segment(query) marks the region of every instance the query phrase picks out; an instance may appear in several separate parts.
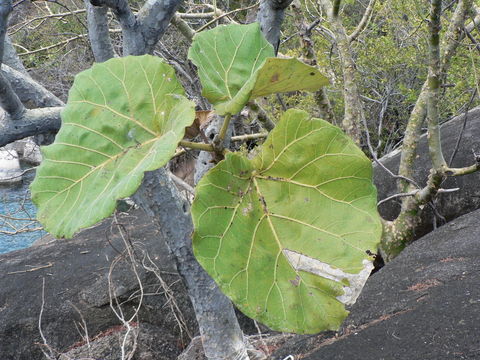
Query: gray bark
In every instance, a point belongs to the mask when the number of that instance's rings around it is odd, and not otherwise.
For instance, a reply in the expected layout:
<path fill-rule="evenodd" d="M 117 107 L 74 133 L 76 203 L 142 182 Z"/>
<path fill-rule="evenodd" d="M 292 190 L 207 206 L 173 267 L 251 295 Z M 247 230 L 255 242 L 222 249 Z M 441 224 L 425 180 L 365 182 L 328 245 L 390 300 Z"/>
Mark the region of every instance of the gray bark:
<path fill-rule="evenodd" d="M 5 64 L 18 71 L 19 72 L 28 76 L 27 70 L 25 68 L 22 62 L 19 58 L 8 35 L 6 35 L 5 38 L 4 49 L 3 60 L 3 64 Z"/>
<path fill-rule="evenodd" d="M 13 9 L 12 2 L 11 0 L 3 0 L 0 4 L 0 62 L 4 61 L 3 60 L 5 39 L 8 26 L 8 19 L 9 15 Z"/>
<path fill-rule="evenodd" d="M 130 8 L 127 0 L 90 0 L 91 4 L 97 7 L 104 6 L 110 8 L 115 15 L 121 25 L 123 38 L 123 56 L 132 55 L 142 55 L 146 53 L 143 50 L 143 44 L 144 42 L 139 31 L 139 25 L 135 16 Z"/>
<path fill-rule="evenodd" d="M 115 56 L 115 53 L 110 39 L 107 14 L 108 10 L 107 7 L 103 7 L 93 6 L 88 0 L 84 0 L 87 13 L 88 31 L 91 46 L 96 62 L 103 62 Z"/>
<path fill-rule="evenodd" d="M 7 79 L 0 72 L 0 105 L 7 113 L 13 119 L 20 117 L 25 110 L 23 105 L 17 95 L 16 95 Z M 12 2 L 11 0 L 0 2 L 0 66 L 2 62 L 4 53 L 6 32 L 8 27 L 8 19 L 9 15 L 13 9 Z"/>
<path fill-rule="evenodd" d="M 135 17 L 126 0 L 90 0 L 90 3 L 95 6 L 106 6 L 112 9 L 120 24 L 122 29 L 123 39 L 123 52 L 124 56 L 131 55 L 142 55 L 148 53 L 153 53 L 154 47 L 163 35 L 182 0 L 147 0 Z"/>
<path fill-rule="evenodd" d="M 60 117 L 60 112 L 63 107 L 51 107 L 49 108 L 25 110 L 19 115 L 15 117 L 7 113 L 1 114 L 0 112 L 0 147 L 1 147 L 13 142 L 33 135 L 46 134 L 53 132 L 57 132 L 60 127 L 61 122 Z M 2 89 L 0 89 L 0 94 L 2 93 Z"/>
<path fill-rule="evenodd" d="M 282 21 L 283 23 L 285 9 L 291 4 L 293 0 L 261 0 L 259 11 L 257 15 L 257 20 L 261 27 L 262 32 L 266 38 L 273 46 L 276 54 L 278 51 L 280 40 L 280 32 Z"/>
<path fill-rule="evenodd" d="M 182 0 L 147 0 L 144 5 L 140 10 L 137 16 L 138 21 L 141 25 L 141 31 L 145 44 L 145 53 L 152 53 L 156 45 L 165 32 L 169 24 L 177 9 L 182 2 Z"/>
<path fill-rule="evenodd" d="M 16 93 L 23 104 L 30 108 L 39 107 L 50 107 L 63 106 L 64 104 L 60 99 L 26 74 L 20 72 L 4 64 L 1 68 L 1 72 L 5 78 L 10 84 L 14 92 Z"/>
<path fill-rule="evenodd" d="M 4 109 L 11 117 L 15 119 L 21 117 L 25 109 L 22 103 L 18 97 L 13 90 L 10 84 L 6 78 L 0 72 L 0 95 L 1 93 L 0 101 L 0 107 Z"/>
<path fill-rule="evenodd" d="M 181 195 L 164 169 L 163 168 L 153 172 L 146 173 L 141 187 L 134 196 L 134 200 L 151 216 L 163 237 L 160 241 L 165 241 L 176 259 L 177 269 L 182 277 L 194 307 L 202 338 L 205 355 L 209 360 L 221 360 L 230 359 L 247 360 L 248 357 L 242 331 L 239 326 L 230 301 L 220 291 L 212 279 L 201 267 L 193 255 L 191 240 L 193 226 L 189 210 L 189 204 Z"/>

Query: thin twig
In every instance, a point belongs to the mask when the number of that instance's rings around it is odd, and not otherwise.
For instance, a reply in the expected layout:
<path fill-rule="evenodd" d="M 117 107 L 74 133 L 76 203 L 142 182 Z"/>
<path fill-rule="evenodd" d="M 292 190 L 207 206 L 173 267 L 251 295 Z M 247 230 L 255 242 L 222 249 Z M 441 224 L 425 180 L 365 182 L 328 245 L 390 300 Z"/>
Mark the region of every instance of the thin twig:
<path fill-rule="evenodd" d="M 403 176 L 394 174 L 391 170 L 386 167 L 377 157 L 374 150 L 370 140 L 369 130 L 366 121 L 365 117 L 362 117 L 363 127 L 364 125 L 366 138 L 368 148 L 375 163 L 381 167 L 384 170 L 392 177 L 396 179 L 401 179 L 406 181 L 412 184 L 418 189 L 420 189 L 420 186 L 413 180 Z"/>
<path fill-rule="evenodd" d="M 192 194 L 195 194 L 195 189 L 183 180 L 174 174 L 170 172 L 169 175 L 175 184 L 183 188 Z"/>
<path fill-rule="evenodd" d="M 456 142 L 453 153 L 452 154 L 449 160 L 448 165 L 451 166 L 454 159 L 458 151 L 461 140 L 463 136 L 464 131 L 466 127 L 468 117 L 468 113 L 475 98 L 477 93 L 477 88 L 475 88 L 469 101 L 465 109 L 463 122 L 461 130 Z"/>
<path fill-rule="evenodd" d="M 197 33 L 202 31 L 211 25 L 218 21 L 224 17 L 240 11 L 248 10 L 253 8 L 259 6 L 259 2 L 255 4 L 244 8 L 234 10 L 224 13 L 216 18 L 208 22 L 204 25 L 195 31 L 197 32 Z"/>
<path fill-rule="evenodd" d="M 43 347 L 41 347 L 41 350 L 47 359 L 52 360 L 56 359 L 56 356 L 54 355 L 52 350 L 48 344 L 45 336 L 44 335 L 42 328 L 42 318 L 44 310 L 45 302 L 45 278 L 42 278 L 42 300 L 40 312 L 38 322 L 38 326 L 39 332 L 43 342 Z M 47 350 L 48 348 L 48 352 L 47 354 L 43 348 L 44 346 Z"/>
<path fill-rule="evenodd" d="M 31 269 L 24 270 L 11 272 L 8 272 L 7 275 L 9 275 L 23 273 L 31 272 L 43 269 L 52 267 L 54 263 L 50 262 L 46 265 L 43 265 L 34 267 Z"/>

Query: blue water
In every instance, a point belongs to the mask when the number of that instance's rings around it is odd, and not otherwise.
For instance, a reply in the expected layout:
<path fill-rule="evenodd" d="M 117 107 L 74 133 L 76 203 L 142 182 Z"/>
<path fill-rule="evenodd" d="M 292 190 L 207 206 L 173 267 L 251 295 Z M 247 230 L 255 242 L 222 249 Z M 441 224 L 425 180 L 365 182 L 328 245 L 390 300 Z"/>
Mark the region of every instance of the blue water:
<path fill-rule="evenodd" d="M 35 221 L 36 209 L 30 200 L 30 193 L 28 187 L 34 176 L 35 171 L 30 171 L 25 174 L 22 183 L 11 186 L 0 185 L 0 253 L 4 253 L 28 247 L 36 240 L 46 234 L 44 231 L 22 232 L 26 229 L 33 229 L 42 226 Z M 23 231 L 16 234 L 6 234 L 1 231 L 14 232 L 17 230 Z"/>

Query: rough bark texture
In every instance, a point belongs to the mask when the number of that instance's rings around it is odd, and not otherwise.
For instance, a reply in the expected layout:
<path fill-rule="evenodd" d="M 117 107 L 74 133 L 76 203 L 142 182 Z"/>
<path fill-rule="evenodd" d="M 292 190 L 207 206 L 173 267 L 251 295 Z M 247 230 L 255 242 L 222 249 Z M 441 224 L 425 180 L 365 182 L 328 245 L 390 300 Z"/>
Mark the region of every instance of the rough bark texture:
<path fill-rule="evenodd" d="M 275 50 L 275 54 L 277 53 L 280 41 L 280 33 L 281 27 L 284 17 L 284 12 L 287 7 L 291 4 L 293 0 L 262 0 L 260 3 L 260 7 L 257 16 L 257 20 L 260 24 L 262 32 L 266 38 L 273 46 Z"/>
<path fill-rule="evenodd" d="M 216 360 L 225 359 L 248 359 L 243 334 L 239 326 L 230 300 L 223 295 L 215 284 L 212 278 L 203 270 L 194 257 L 191 242 L 193 226 L 189 210 L 189 204 L 181 195 L 163 168 L 146 174 L 142 185 L 134 196 L 135 202 L 141 206 L 151 216 L 176 259 L 177 269 L 183 279 L 194 308 L 203 342 L 204 351 L 208 359 Z"/>

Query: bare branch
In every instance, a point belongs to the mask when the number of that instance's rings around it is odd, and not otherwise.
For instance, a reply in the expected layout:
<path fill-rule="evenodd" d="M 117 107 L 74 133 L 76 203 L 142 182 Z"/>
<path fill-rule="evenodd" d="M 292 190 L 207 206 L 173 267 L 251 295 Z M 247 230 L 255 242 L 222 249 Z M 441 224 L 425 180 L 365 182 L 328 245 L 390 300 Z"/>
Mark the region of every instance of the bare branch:
<path fill-rule="evenodd" d="M 61 100 L 48 90 L 27 75 L 15 70 L 7 65 L 2 65 L 1 69 L 2 73 L 22 102 L 30 104 L 31 106 L 42 107 L 63 106 L 64 104 Z"/>
<path fill-rule="evenodd" d="M 429 72 L 427 80 L 428 84 L 427 108 L 428 139 L 430 155 L 434 169 L 438 171 L 446 165 L 442 151 L 439 126 L 438 101 L 441 78 L 440 45 L 441 16 L 442 10 L 442 0 L 432 0 L 429 28 Z"/>
<path fill-rule="evenodd" d="M 127 0 L 90 0 L 91 5 L 98 7 L 109 7 L 115 15 L 121 25 L 123 37 L 123 55 L 141 55 L 145 54 L 145 42 L 138 28 L 137 19 L 130 7 Z"/>
<path fill-rule="evenodd" d="M 107 8 L 103 7 L 93 6 L 88 0 L 84 0 L 87 13 L 88 33 L 92 50 L 97 62 L 103 62 L 115 56 L 116 55 L 113 48 L 109 34 L 108 20 L 107 15 Z"/>
<path fill-rule="evenodd" d="M 14 141 L 22 139 L 30 136 L 49 133 L 53 132 L 57 132 L 61 125 L 60 114 L 62 107 L 52 107 L 48 108 L 25 110 L 20 117 L 14 119 L 10 116 L 6 114 L 0 115 L 0 147 L 4 146 Z"/>
<path fill-rule="evenodd" d="M 66 39 L 54 44 L 43 47 L 33 50 L 24 51 L 24 52 L 17 54 L 20 56 L 25 56 L 35 54 L 40 52 L 47 51 L 53 49 L 57 47 L 64 46 L 74 41 L 86 38 L 89 35 L 85 34 L 80 34 L 67 39 Z"/>
<path fill-rule="evenodd" d="M 291 4 L 293 0 L 261 0 L 260 5 L 259 11 L 257 15 L 257 20 L 260 24 L 263 33 L 266 38 L 273 46 L 276 54 L 278 51 L 280 35 L 280 30 L 284 17 L 284 12 L 287 7 Z"/>
<path fill-rule="evenodd" d="M 413 166 L 416 156 L 416 149 L 421 132 L 422 125 L 427 113 L 428 80 L 424 83 L 410 116 L 405 132 L 403 143 L 401 159 L 399 169 L 399 174 L 408 178 L 413 178 Z M 458 4 L 449 27 L 444 37 L 442 45 L 442 55 L 440 74 L 446 74 L 450 65 L 451 58 L 455 52 L 464 36 L 464 32 L 457 30 L 462 28 L 465 21 L 467 11 L 472 0 L 459 0 Z M 406 192 L 408 188 L 408 183 L 401 181 L 399 185 L 400 192 Z"/>
<path fill-rule="evenodd" d="M 195 31 L 189 26 L 187 22 L 180 17 L 178 13 L 172 17 L 172 24 L 191 42 L 195 33 Z"/>
<path fill-rule="evenodd" d="M 11 0 L 3 0 L 0 4 L 0 62 L 4 61 L 3 60 L 4 50 L 4 45 L 6 33 L 8 26 L 8 19 L 9 15 L 13 9 L 12 2 Z"/>
<path fill-rule="evenodd" d="M 370 21 L 372 17 L 374 7 L 376 3 L 376 0 L 370 0 L 370 1 L 366 9 L 362 18 L 357 27 L 348 38 L 350 42 L 355 41 L 358 36 L 364 31 Z"/>
<path fill-rule="evenodd" d="M 226 13 L 217 8 L 214 14 L 218 16 L 196 30 L 196 32 L 200 32 L 202 31 L 211 25 L 217 22 L 223 18 L 238 12 L 251 9 L 256 7 L 260 5 L 258 3 L 253 4 L 253 5 L 230 11 Z M 231 23 L 236 23 L 235 21 L 231 21 Z"/>
<path fill-rule="evenodd" d="M 18 97 L 13 90 L 10 84 L 0 72 L 0 106 L 14 119 L 21 117 L 25 110 L 24 106 Z"/>
<path fill-rule="evenodd" d="M 123 35 L 123 55 L 142 55 L 148 53 L 153 53 L 154 47 L 163 35 L 182 0 L 147 0 L 141 9 L 135 15 L 129 6 L 127 0 L 90 0 L 90 3 L 95 6 L 105 6 L 111 8 L 120 23 Z"/>
<path fill-rule="evenodd" d="M 182 1 L 183 0 L 147 0 L 136 16 L 139 23 L 144 43 L 146 53 L 153 53 L 154 48 L 165 32 L 171 20 Z"/>
<path fill-rule="evenodd" d="M 27 76 L 29 76 L 22 62 L 18 56 L 12 43 L 9 36 L 7 36 L 9 35 L 5 36 L 4 49 L 3 60 L 3 64 L 7 65 L 16 70 Z"/>
<path fill-rule="evenodd" d="M 13 90 L 9 83 L 0 72 L 0 106 L 13 118 L 19 117 L 25 110 L 23 105 L 18 97 Z M 11 0 L 7 0 L 0 3 L 0 66 L 3 59 L 6 33 L 8 25 L 8 18 L 10 13 L 13 9 L 12 2 Z"/>

